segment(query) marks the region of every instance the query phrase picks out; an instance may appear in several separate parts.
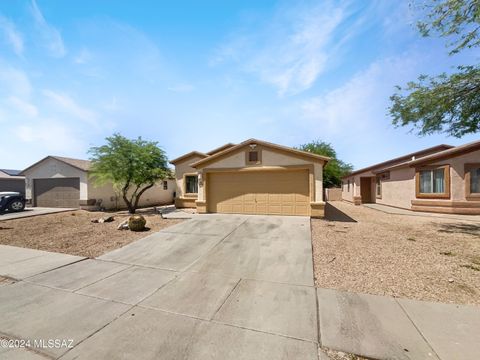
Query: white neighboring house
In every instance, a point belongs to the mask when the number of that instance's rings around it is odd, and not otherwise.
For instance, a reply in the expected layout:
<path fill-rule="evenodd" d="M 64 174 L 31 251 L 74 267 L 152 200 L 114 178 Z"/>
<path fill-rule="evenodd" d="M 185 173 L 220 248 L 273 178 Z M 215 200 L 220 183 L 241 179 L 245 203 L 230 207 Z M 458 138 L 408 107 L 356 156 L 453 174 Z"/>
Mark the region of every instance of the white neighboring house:
<path fill-rule="evenodd" d="M 107 209 L 125 209 L 126 205 L 121 196 L 115 193 L 112 185 L 108 184 L 100 187 L 96 186 L 93 180 L 89 177 L 90 161 L 56 156 L 47 156 L 24 170 L 20 173 L 25 177 L 26 190 L 25 195 L 28 203 L 34 206 L 43 207 L 52 207 L 75 208 L 94 209 L 100 207 Z M 174 178 L 158 182 L 154 187 L 147 190 L 141 197 L 139 206 L 143 207 L 157 205 L 172 204 L 176 185 Z"/>
<path fill-rule="evenodd" d="M 25 194 L 25 177 L 19 175 L 21 171 L 19 170 L 4 169 L 0 169 L 0 192 L 8 192 L 12 191 L 16 192 L 20 192 L 21 194 Z"/>

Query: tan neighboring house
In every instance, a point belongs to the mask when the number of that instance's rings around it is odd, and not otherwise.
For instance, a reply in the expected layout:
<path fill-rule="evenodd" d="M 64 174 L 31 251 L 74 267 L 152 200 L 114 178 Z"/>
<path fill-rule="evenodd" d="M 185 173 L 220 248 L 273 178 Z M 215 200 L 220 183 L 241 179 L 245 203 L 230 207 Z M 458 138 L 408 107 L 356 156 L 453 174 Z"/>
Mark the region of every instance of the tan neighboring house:
<path fill-rule="evenodd" d="M 445 213 L 470 214 L 480 214 L 480 141 L 475 141 L 467 144 L 455 147 L 447 145 L 440 145 L 377 164 L 355 171 L 343 178 L 342 191 L 342 199 L 356 204 L 369 203 L 376 203 L 410 210 Z"/>
<path fill-rule="evenodd" d="M 5 169 L 0 169 L 0 192 L 19 192 L 25 195 L 25 177 L 20 175 L 21 171 L 17 170 Z"/>
<path fill-rule="evenodd" d="M 177 207 L 194 207 L 200 213 L 270 214 L 277 215 L 297 215 L 319 217 L 324 215 L 323 186 L 323 167 L 330 158 L 255 139 L 250 139 L 238 144 L 228 144 L 207 153 L 193 151 L 171 161 L 175 168 L 177 187 L 175 202 Z"/>
<path fill-rule="evenodd" d="M 93 209 L 101 207 L 107 209 L 122 209 L 126 207 L 122 198 L 115 193 L 112 185 L 96 186 L 89 176 L 90 161 L 56 156 L 48 156 L 22 171 L 21 174 L 25 176 L 26 190 L 26 199 L 31 205 L 41 207 L 59 207 Z M 148 206 L 173 203 L 173 195 L 175 191 L 175 179 L 168 179 L 157 184 L 143 194 L 140 200 L 140 206 Z"/>

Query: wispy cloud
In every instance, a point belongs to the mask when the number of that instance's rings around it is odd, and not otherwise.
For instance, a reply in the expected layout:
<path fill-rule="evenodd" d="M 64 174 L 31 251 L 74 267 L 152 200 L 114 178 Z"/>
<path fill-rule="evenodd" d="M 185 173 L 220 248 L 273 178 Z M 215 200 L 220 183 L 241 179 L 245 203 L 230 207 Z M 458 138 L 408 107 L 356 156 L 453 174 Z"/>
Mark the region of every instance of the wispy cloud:
<path fill-rule="evenodd" d="M 178 84 L 168 87 L 168 91 L 169 90 L 173 92 L 183 93 L 187 93 L 192 91 L 194 90 L 194 86 L 191 84 L 183 83 L 179 83 L 181 84 Z"/>
<path fill-rule="evenodd" d="M 31 118 L 38 116 L 38 110 L 36 106 L 30 102 L 18 97 L 12 96 L 11 96 L 6 99 L 7 104 L 11 106 L 14 110 L 21 114 Z"/>
<path fill-rule="evenodd" d="M 309 89 L 335 59 L 339 48 L 363 30 L 365 17 L 360 14 L 355 21 L 351 21 L 350 16 L 359 9 L 353 8 L 349 2 L 338 3 L 331 1 L 323 1 L 318 4 L 309 4 L 296 7 L 281 8 L 267 23 L 253 26 L 256 32 L 248 31 L 240 31 L 230 36 L 226 42 L 217 50 L 212 59 L 211 64 L 215 65 L 229 61 L 237 62 L 243 71 L 257 75 L 264 82 L 272 85 L 277 89 L 279 96 L 296 94 Z"/>
<path fill-rule="evenodd" d="M 72 98 L 68 95 L 63 93 L 56 92 L 51 90 L 46 89 L 42 91 L 42 94 L 50 100 L 58 110 L 62 111 L 78 119 L 97 127 L 98 125 L 97 121 L 98 115 L 93 111 L 87 108 L 80 105 Z"/>
<path fill-rule="evenodd" d="M 32 91 L 32 86 L 29 78 L 26 72 L 1 61 L 0 62 L 0 95 L 7 96 L 15 95 L 21 97 L 29 97 Z"/>
<path fill-rule="evenodd" d="M 321 95 L 309 98 L 300 102 L 300 113 L 307 122 L 304 126 L 321 129 L 325 133 L 331 135 L 343 134 L 347 137 L 353 137 L 361 131 L 363 137 L 376 137 L 389 126 L 390 122 L 388 119 L 387 110 L 389 103 L 389 96 L 394 90 L 394 86 L 410 76 L 416 67 L 416 61 L 419 57 L 412 54 L 405 54 L 394 59 L 388 58 L 374 62 L 367 68 L 357 73 L 344 84 Z"/>
<path fill-rule="evenodd" d="M 89 62 L 92 58 L 93 57 L 91 53 L 88 49 L 84 48 L 82 48 L 77 55 L 73 58 L 74 63 L 81 65 L 83 65 Z"/>
<path fill-rule="evenodd" d="M 41 150 L 42 154 L 46 151 L 57 155 L 84 152 L 88 145 L 82 141 L 71 128 L 60 122 L 52 120 L 43 120 L 32 123 L 26 123 L 15 128 L 16 137 L 21 141 L 25 143 L 29 143 Z"/>
<path fill-rule="evenodd" d="M 45 46 L 49 52 L 50 55 L 54 57 L 63 57 L 67 53 L 60 31 L 53 26 L 48 23 L 42 13 L 35 0 L 32 0 L 30 9 L 35 22 L 35 24 L 43 41 Z"/>
<path fill-rule="evenodd" d="M 6 42 L 10 44 L 12 48 L 16 55 L 22 56 L 24 49 L 24 41 L 22 36 L 15 26 L 13 22 L 4 16 L 0 15 L 0 29 L 3 32 Z"/>

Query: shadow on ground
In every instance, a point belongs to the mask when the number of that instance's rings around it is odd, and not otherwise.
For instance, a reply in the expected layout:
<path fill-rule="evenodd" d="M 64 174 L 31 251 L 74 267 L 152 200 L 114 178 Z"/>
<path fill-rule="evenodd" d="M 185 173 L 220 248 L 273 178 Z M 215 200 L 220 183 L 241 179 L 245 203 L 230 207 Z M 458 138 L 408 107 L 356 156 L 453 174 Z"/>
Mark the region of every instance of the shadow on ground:
<path fill-rule="evenodd" d="M 476 235 L 476 236 L 480 235 L 480 224 L 475 224 L 455 223 L 447 223 L 443 224 L 439 224 L 439 232 L 448 233 L 460 233 L 472 235 Z"/>
<path fill-rule="evenodd" d="M 330 203 L 327 202 L 325 206 L 325 219 L 330 221 L 343 222 L 354 222 L 356 223 L 357 221 L 346 214 L 334 206 Z"/>

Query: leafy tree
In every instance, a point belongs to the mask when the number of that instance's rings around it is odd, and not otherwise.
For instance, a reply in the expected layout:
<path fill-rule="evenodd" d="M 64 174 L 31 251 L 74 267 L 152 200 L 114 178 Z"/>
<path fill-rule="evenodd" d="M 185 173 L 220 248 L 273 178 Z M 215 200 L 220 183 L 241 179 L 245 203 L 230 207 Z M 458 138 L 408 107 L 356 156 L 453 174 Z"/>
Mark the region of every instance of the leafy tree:
<path fill-rule="evenodd" d="M 437 76 L 420 75 L 417 82 L 409 82 L 405 88 L 397 87 L 397 92 L 391 96 L 392 105 L 389 110 L 395 126 L 403 126 L 412 125 L 417 128 L 419 135 L 424 135 L 441 132 L 457 137 L 470 133 L 480 132 L 480 68 L 477 64 L 472 66 L 459 66 L 456 73 L 450 74 L 443 73 Z M 434 34 L 448 39 L 449 55 L 455 55 L 463 50 L 480 46 L 480 0 L 431 0 L 422 6 L 422 10 L 426 12 L 425 19 L 416 25 L 423 36 L 430 36 Z"/>
<path fill-rule="evenodd" d="M 342 181 L 342 177 L 348 174 L 353 170 L 353 166 L 338 159 L 336 152 L 331 145 L 331 144 L 317 140 L 299 146 L 298 149 L 304 151 L 310 152 L 319 155 L 327 156 L 331 158 L 331 159 L 324 168 L 323 179 L 323 184 L 324 188 L 337 187 L 341 185 Z"/>
<path fill-rule="evenodd" d="M 101 185 L 108 183 L 112 183 L 115 190 L 120 193 L 127 206 L 129 213 L 135 214 L 140 198 L 145 191 L 152 187 L 158 180 L 167 178 L 170 174 L 168 166 L 168 161 L 164 151 L 159 147 L 157 142 L 144 141 L 141 137 L 134 140 L 128 139 L 119 134 L 115 134 L 106 138 L 107 144 L 99 147 L 93 147 L 88 151 L 91 155 L 92 165 L 90 175 L 96 184 Z"/>

